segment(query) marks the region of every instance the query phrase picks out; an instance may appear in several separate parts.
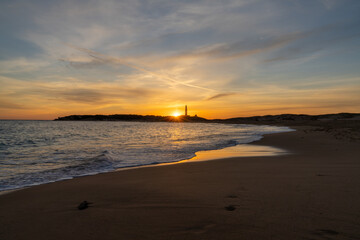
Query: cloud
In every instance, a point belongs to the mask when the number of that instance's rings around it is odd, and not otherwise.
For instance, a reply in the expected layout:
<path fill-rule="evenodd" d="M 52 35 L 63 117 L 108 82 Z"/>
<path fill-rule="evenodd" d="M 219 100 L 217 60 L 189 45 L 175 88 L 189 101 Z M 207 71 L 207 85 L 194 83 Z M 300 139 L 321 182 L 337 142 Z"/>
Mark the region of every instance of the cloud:
<path fill-rule="evenodd" d="M 152 71 L 149 70 L 134 64 L 128 62 L 123 59 L 116 57 L 109 56 L 89 49 L 79 47 L 69 44 L 67 44 L 68 46 L 78 50 L 86 53 L 91 57 L 95 59 L 95 61 L 103 63 L 112 64 L 118 64 L 123 65 L 136 70 L 146 73 L 159 78 L 166 82 L 170 83 L 171 84 L 177 84 L 189 87 L 194 88 L 210 91 L 215 91 L 212 89 L 180 81 L 174 78 L 168 76 L 164 74 L 162 74 Z M 92 64 L 94 60 L 90 62 L 87 64 Z"/>
<path fill-rule="evenodd" d="M 97 82 L 93 83 L 79 80 L 67 82 L 68 81 L 50 82 L 52 83 L 41 81 L 31 82 L 10 78 L 0 76 L 0 84 L 7 86 L 6 89 L 1 89 L 0 92 L 3 98 L 3 102 L 2 106 L 6 106 L 7 103 L 15 108 L 19 108 L 23 105 L 19 104 L 20 105 L 9 104 L 14 102 L 27 104 L 26 106 L 35 102 L 40 102 L 52 105 L 56 105 L 62 102 L 67 102 L 83 104 L 109 104 L 116 103 L 120 101 L 139 101 L 150 97 L 150 98 L 158 95 L 160 91 L 155 89 L 138 87 L 124 86 L 119 85 L 117 82 L 109 83 L 101 83 Z"/>
<path fill-rule="evenodd" d="M 43 60 L 35 59 L 30 59 L 23 57 L 19 57 L 21 58 L 17 58 L 6 60 L 4 60 L 0 61 L 0 74 L 8 74 L 22 72 L 30 72 L 38 70 L 49 65 L 49 63 Z"/>
<path fill-rule="evenodd" d="M 210 97 L 206 99 L 207 101 L 217 99 L 226 97 L 230 96 L 237 95 L 237 93 L 233 93 L 231 92 L 229 93 L 220 93 Z"/>
<path fill-rule="evenodd" d="M 54 88 L 47 86 L 45 87 L 28 90 L 30 94 L 36 95 L 43 98 L 48 99 L 67 101 L 75 103 L 88 104 L 93 104 L 116 103 L 125 100 L 129 101 L 132 99 L 143 99 L 151 96 L 156 93 L 148 89 L 133 88 L 110 86 L 105 86 L 101 87 L 99 86 L 95 86 L 86 88 L 80 87 L 72 87 Z"/>
<path fill-rule="evenodd" d="M 314 29 L 310 32 L 309 30 L 308 39 L 304 39 L 289 46 L 282 48 L 277 51 L 272 53 L 270 58 L 264 60 L 264 62 L 269 63 L 278 61 L 282 61 L 295 59 L 307 56 L 308 55 L 313 55 L 318 52 L 328 50 L 334 45 L 360 36 L 360 32 L 358 28 L 358 24 L 350 23 L 346 23 L 342 22 L 342 23 L 333 24 Z"/>
<path fill-rule="evenodd" d="M 336 0 L 317 0 L 322 4 L 329 10 L 335 7 L 335 5 L 340 1 Z"/>
<path fill-rule="evenodd" d="M 266 37 L 255 39 L 244 39 L 236 42 L 230 43 L 221 43 L 205 46 L 195 49 L 177 54 L 172 57 L 174 58 L 185 58 L 200 57 L 204 58 L 206 57 L 210 57 L 221 60 L 226 59 L 231 59 L 243 57 L 261 53 L 275 49 L 307 36 L 311 33 L 307 32 L 301 32 L 299 33 L 294 33 L 280 36 L 272 37 Z"/>
<path fill-rule="evenodd" d="M 59 61 L 69 64 L 69 66 L 74 67 L 72 68 L 83 69 L 94 68 L 105 64 L 107 63 L 100 59 L 92 59 L 89 61 L 79 61 L 63 59 L 59 59 Z"/>
<path fill-rule="evenodd" d="M 0 99 L 0 109 L 26 109 L 26 107 L 24 105 L 15 103 L 14 102 L 2 99 Z"/>
<path fill-rule="evenodd" d="M 263 58 L 267 57 L 263 62 L 272 62 L 293 59 L 328 48 L 332 45 L 339 43 L 343 41 L 355 38 L 360 35 L 358 28 L 359 21 L 344 21 L 311 28 L 313 29 L 293 32 L 278 35 L 274 33 L 269 32 L 263 35 L 253 36 L 233 42 L 218 43 L 205 45 L 170 55 L 165 60 L 194 59 L 198 58 L 215 61 L 230 60 L 257 55 Z"/>
<path fill-rule="evenodd" d="M 101 102 L 104 100 L 105 94 L 100 91 L 95 90 L 91 89 L 83 89 L 79 88 L 81 89 L 77 89 L 59 90 L 61 91 L 56 90 L 52 90 L 49 92 L 52 92 L 52 96 L 59 97 L 60 97 L 65 100 L 77 102 L 86 103 L 96 103 Z"/>

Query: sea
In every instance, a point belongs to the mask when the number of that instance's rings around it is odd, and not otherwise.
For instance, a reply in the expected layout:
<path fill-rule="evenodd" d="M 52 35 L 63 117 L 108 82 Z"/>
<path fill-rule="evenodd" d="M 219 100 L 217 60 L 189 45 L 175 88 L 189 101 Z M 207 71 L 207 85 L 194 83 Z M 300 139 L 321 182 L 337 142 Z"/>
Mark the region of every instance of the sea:
<path fill-rule="evenodd" d="M 81 176 L 90 175 L 117 170 L 117 169 L 181 161 L 195 157 L 197 152 L 220 149 L 248 143 L 261 139 L 264 134 L 292 131 L 289 127 L 284 127 L 234 124 L 204 123 L 158 122 L 122 122 L 100 121 L 36 121 L 0 120 L 0 191 L 9 190 L 63 180 Z"/>

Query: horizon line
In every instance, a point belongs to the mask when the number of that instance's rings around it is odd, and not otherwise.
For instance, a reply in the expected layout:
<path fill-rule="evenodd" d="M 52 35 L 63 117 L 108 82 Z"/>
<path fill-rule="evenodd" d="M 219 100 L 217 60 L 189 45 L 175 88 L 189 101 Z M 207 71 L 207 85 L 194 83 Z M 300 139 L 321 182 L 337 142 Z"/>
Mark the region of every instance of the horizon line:
<path fill-rule="evenodd" d="M 197 117 L 203 118 L 207 120 L 225 120 L 239 118 L 263 117 L 267 116 L 271 116 L 292 115 L 298 115 L 315 116 L 332 115 L 349 114 L 360 115 L 360 111 L 359 113 L 353 112 L 338 112 L 336 113 L 315 114 L 295 113 L 290 113 L 272 114 L 260 115 L 244 116 L 225 118 L 209 118 L 209 119 L 204 117 L 198 116 Z M 91 116 L 102 115 L 102 116 L 123 115 L 129 115 L 148 116 L 169 117 L 173 117 L 177 118 L 175 116 L 167 115 L 159 115 L 145 114 L 147 115 L 139 114 L 69 114 L 71 115 L 62 116 L 64 117 L 77 115 L 78 116 L 87 116 L 85 115 Z M 21 119 L 23 118 L 15 119 L 4 119 L 0 118 L 0 121 L 53 121 L 58 118 L 62 118 L 59 115 L 57 118 L 51 119 Z M 182 116 L 186 116 L 184 115 L 180 115 L 179 117 Z M 191 114 L 187 116 L 191 117 Z"/>

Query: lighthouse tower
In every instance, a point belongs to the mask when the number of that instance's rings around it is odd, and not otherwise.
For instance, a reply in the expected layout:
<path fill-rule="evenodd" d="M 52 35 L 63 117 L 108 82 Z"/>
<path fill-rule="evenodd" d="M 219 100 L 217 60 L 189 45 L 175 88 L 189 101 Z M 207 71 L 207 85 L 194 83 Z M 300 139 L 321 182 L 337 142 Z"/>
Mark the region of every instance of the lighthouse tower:
<path fill-rule="evenodd" d="M 185 116 L 188 116 L 187 111 L 187 105 L 185 105 Z"/>

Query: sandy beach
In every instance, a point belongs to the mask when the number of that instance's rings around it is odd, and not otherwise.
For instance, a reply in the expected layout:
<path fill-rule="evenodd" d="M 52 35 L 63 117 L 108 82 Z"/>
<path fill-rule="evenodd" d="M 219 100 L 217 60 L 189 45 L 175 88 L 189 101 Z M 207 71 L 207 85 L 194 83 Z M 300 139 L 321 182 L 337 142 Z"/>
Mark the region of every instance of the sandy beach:
<path fill-rule="evenodd" d="M 267 135 L 261 140 L 252 144 L 278 147 L 291 153 L 286 155 L 262 157 L 242 157 L 199 162 L 192 162 L 163 166 L 128 170 L 90 176 L 32 187 L 0 196 L 0 239 L 5 240 L 28 239 L 77 239 L 127 239 L 131 240 L 158 239 L 262 239 L 290 240 L 299 239 L 360 239 L 360 153 L 358 133 L 353 133 L 353 128 L 324 126 L 318 126 L 293 126 L 297 131 L 293 132 Z M 80 211 L 76 207 L 84 200 L 92 203 L 89 208 Z"/>

